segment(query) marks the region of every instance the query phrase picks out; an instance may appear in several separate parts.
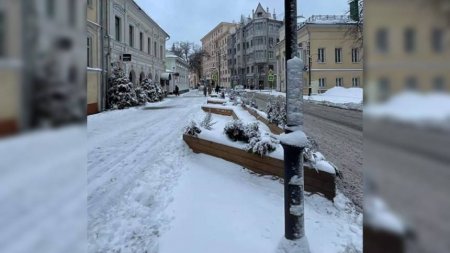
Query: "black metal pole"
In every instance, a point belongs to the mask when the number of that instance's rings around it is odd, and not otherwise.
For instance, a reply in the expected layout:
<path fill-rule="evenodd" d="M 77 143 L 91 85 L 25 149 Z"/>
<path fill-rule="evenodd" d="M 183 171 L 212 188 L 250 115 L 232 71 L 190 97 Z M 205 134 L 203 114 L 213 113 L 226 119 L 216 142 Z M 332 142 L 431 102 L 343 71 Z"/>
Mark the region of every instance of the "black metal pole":
<path fill-rule="evenodd" d="M 285 38 L 286 46 L 285 44 L 286 61 L 292 58 L 297 55 L 297 27 L 297 1 L 295 0 L 285 0 Z"/>
<path fill-rule="evenodd" d="M 308 67 L 308 75 L 309 81 L 308 81 L 309 83 L 308 96 L 311 96 L 312 91 L 311 82 L 311 74 L 312 62 L 312 58 L 311 56 L 307 57 L 309 58 Z"/>
<path fill-rule="evenodd" d="M 292 211 L 292 208 L 302 203 L 303 191 L 298 185 L 292 184 L 292 179 L 301 174 L 300 168 L 303 168 L 302 159 L 302 152 L 303 148 L 293 146 L 282 143 L 284 150 L 284 163 L 285 167 L 284 172 L 284 194 L 285 228 L 285 238 L 291 240 L 300 239 L 304 235 L 300 232 L 304 231 L 303 226 L 303 214 L 300 216 L 296 213 Z M 285 32 L 286 54 L 286 66 L 288 67 L 287 61 L 297 56 L 297 0 L 285 0 Z M 288 70 L 287 69 L 285 78 L 286 82 L 286 98 L 291 97 L 289 86 Z M 295 123 L 289 122 L 289 115 L 288 116 L 288 128 L 285 130 L 287 134 L 290 132 L 289 127 L 299 127 Z M 288 100 L 286 101 L 287 106 L 288 108 Z M 289 111 L 287 107 L 287 113 L 289 114 Z"/>

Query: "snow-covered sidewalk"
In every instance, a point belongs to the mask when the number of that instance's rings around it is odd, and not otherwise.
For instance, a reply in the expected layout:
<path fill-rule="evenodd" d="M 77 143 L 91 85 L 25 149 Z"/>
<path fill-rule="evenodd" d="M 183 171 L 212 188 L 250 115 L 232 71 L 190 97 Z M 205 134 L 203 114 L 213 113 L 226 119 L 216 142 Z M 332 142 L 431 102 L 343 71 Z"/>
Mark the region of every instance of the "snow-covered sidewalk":
<path fill-rule="evenodd" d="M 193 92 L 190 96 L 172 98 L 161 108 L 156 107 L 150 110 L 138 108 L 102 113 L 88 117 L 88 216 L 89 220 L 88 235 L 90 252 L 150 252 L 166 253 L 189 252 L 267 252 L 274 253 L 283 235 L 283 185 L 278 181 L 252 174 L 237 165 L 206 155 L 194 154 L 182 140 L 183 129 L 191 119 L 200 122 L 205 114 L 200 108 L 207 100 L 203 97 L 196 97 Z M 339 194 L 334 204 L 322 197 L 315 195 L 305 197 L 306 232 L 313 252 L 331 252 L 362 252 L 362 214 L 356 214 L 349 201 Z"/>
<path fill-rule="evenodd" d="M 237 165 L 209 156 L 201 154 L 192 154 L 187 156 L 184 163 L 187 169 L 181 176 L 173 196 L 174 200 L 167 211 L 174 219 L 170 226 L 170 230 L 162 236 L 160 246 L 160 253 L 188 252 L 242 253 L 251 252 L 266 253 L 275 253 L 278 245 L 284 233 L 283 186 L 278 180 L 273 180 L 270 176 L 263 177 L 252 174 Z M 334 204 L 319 195 L 306 196 L 305 211 L 306 233 L 308 237 L 312 253 L 353 252 L 362 252 L 362 215 L 357 215 L 350 206 L 348 200 L 341 195 L 337 196 Z"/>

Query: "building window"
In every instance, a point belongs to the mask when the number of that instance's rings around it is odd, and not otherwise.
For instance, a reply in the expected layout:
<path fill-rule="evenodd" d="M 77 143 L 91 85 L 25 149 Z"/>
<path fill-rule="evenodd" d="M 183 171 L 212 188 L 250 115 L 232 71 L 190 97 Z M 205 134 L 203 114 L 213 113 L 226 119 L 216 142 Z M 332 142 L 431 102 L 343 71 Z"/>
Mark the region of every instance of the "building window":
<path fill-rule="evenodd" d="M 441 76 L 437 77 L 436 76 L 433 80 L 433 89 L 437 91 L 441 91 L 445 90 L 445 81 L 443 77 Z"/>
<path fill-rule="evenodd" d="M 416 35 L 415 30 L 411 28 L 407 28 L 404 33 L 404 46 L 405 52 L 410 53 L 412 53 L 415 49 L 415 45 Z"/>
<path fill-rule="evenodd" d="M 335 62 L 338 63 L 342 63 L 342 49 L 340 48 L 335 48 Z"/>
<path fill-rule="evenodd" d="M 139 36 L 140 50 L 143 51 L 144 51 L 144 37 L 142 32 L 140 32 Z"/>
<path fill-rule="evenodd" d="M 359 53 L 359 48 L 353 48 L 352 51 L 352 63 L 356 63 L 360 62 Z"/>
<path fill-rule="evenodd" d="M 417 79 L 414 77 L 408 77 L 405 81 L 405 85 L 406 89 L 414 90 L 417 89 Z"/>
<path fill-rule="evenodd" d="M 87 0 L 87 3 L 88 7 L 92 8 L 93 6 L 93 0 Z"/>
<path fill-rule="evenodd" d="M 339 87 L 343 86 L 343 78 L 336 78 L 336 86 Z"/>
<path fill-rule="evenodd" d="M 5 14 L 2 12 L 0 12 L 0 57 L 4 57 L 6 54 L 6 40 L 5 42 L 6 36 L 6 25 Z"/>
<path fill-rule="evenodd" d="M 384 53 L 388 51 L 388 32 L 386 28 L 380 28 L 376 33 L 376 47 L 378 51 Z"/>
<path fill-rule="evenodd" d="M 318 62 L 320 63 L 324 63 L 325 61 L 325 48 L 319 48 L 318 51 Z"/>
<path fill-rule="evenodd" d="M 163 59 L 164 58 L 163 47 L 164 46 L 160 45 L 160 59 Z"/>
<path fill-rule="evenodd" d="M 325 78 L 319 78 L 319 88 L 325 88 L 326 86 Z"/>
<path fill-rule="evenodd" d="M 388 99 L 390 94 L 390 81 L 388 78 L 384 77 L 383 77 L 378 80 L 379 89 L 379 100 L 384 101 Z"/>
<path fill-rule="evenodd" d="M 154 56 L 157 57 L 157 43 L 155 40 L 154 44 L 154 48 L 153 46 L 154 52 Z"/>
<path fill-rule="evenodd" d="M 92 61 L 92 37 L 88 36 L 87 39 L 87 67 L 91 67 L 93 66 Z"/>
<path fill-rule="evenodd" d="M 147 48 L 148 46 L 147 51 L 150 56 L 151 52 L 151 40 L 152 39 L 148 38 L 147 43 Z"/>
<path fill-rule="evenodd" d="M 273 51 L 269 51 L 268 53 L 268 57 L 269 59 L 273 59 L 274 52 Z"/>
<path fill-rule="evenodd" d="M 129 45 L 130 47 L 134 47 L 134 28 L 131 24 L 129 27 Z"/>
<path fill-rule="evenodd" d="M 360 85 L 360 81 L 359 77 L 355 77 L 353 78 L 352 79 L 352 87 L 359 87 Z"/>
<path fill-rule="evenodd" d="M 121 20 L 120 18 L 116 16 L 115 19 L 115 37 L 116 41 L 121 41 Z"/>
<path fill-rule="evenodd" d="M 56 1 L 54 0 L 47 0 L 46 4 L 47 15 L 49 18 L 53 18 L 55 16 L 55 12 L 56 6 L 55 7 Z"/>
<path fill-rule="evenodd" d="M 432 48 L 434 52 L 439 53 L 443 51 L 444 47 L 444 35 L 443 30 L 439 29 L 433 29 L 431 38 L 432 40 Z"/>

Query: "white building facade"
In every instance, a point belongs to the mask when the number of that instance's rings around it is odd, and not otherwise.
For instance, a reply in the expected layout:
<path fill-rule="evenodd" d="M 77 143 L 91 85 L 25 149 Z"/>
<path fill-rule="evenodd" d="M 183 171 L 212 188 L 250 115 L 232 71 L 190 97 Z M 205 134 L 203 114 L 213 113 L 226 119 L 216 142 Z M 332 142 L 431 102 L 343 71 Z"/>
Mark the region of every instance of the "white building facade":
<path fill-rule="evenodd" d="M 132 0 L 109 0 L 107 8 L 107 28 L 109 40 L 106 41 L 105 47 L 107 50 L 108 60 L 108 66 L 122 66 L 131 81 L 137 86 L 143 79 L 148 78 L 159 83 L 162 75 L 165 71 L 165 63 L 164 65 L 166 42 L 169 38 L 168 34 L 151 18 Z M 131 54 L 131 61 L 127 61 L 126 56 L 124 59 L 124 55 Z"/>
<path fill-rule="evenodd" d="M 171 94 L 174 90 L 176 84 L 179 88 L 180 93 L 189 91 L 189 66 L 187 62 L 182 58 L 170 52 L 166 52 L 166 72 L 171 73 L 171 77 L 170 84 L 167 91 Z"/>

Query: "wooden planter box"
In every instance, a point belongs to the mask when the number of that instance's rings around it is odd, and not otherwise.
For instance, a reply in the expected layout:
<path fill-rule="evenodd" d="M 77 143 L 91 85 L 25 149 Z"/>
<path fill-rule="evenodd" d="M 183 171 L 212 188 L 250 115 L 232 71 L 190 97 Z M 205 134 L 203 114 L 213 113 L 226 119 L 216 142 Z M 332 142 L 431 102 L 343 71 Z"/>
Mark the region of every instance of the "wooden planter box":
<path fill-rule="evenodd" d="M 215 108 L 211 108 L 206 106 L 202 106 L 202 110 L 206 112 L 210 112 L 211 113 L 220 115 L 229 116 L 233 117 L 233 119 L 238 119 L 237 115 L 236 115 L 232 109 L 224 108 L 225 109 Z"/>
<path fill-rule="evenodd" d="M 261 156 L 249 153 L 244 150 L 205 140 L 188 135 L 183 135 L 183 139 L 192 150 L 196 153 L 202 153 L 217 157 L 242 166 L 255 172 L 260 174 L 278 176 L 276 177 L 284 178 L 284 162 L 285 161 L 266 156 Z M 335 175 L 321 171 L 316 171 L 315 169 L 304 166 L 305 184 L 305 191 L 322 194 L 328 199 L 333 200 L 336 194 Z"/>
<path fill-rule="evenodd" d="M 207 104 L 223 104 L 227 101 L 215 101 L 207 100 Z"/>
<path fill-rule="evenodd" d="M 254 110 L 246 106 L 245 109 L 253 116 L 258 120 L 262 122 L 266 125 L 267 125 L 271 132 L 278 135 L 284 133 L 284 129 L 280 128 L 279 126 L 268 121 L 268 120 L 261 116 Z"/>
<path fill-rule="evenodd" d="M 398 234 L 382 229 L 377 229 L 367 225 L 363 225 L 363 242 L 364 240 L 363 251 L 365 253 L 376 253 L 380 252 L 387 253 L 402 253 L 406 252 L 406 246 L 405 248 L 406 240 L 403 235 Z"/>
<path fill-rule="evenodd" d="M 226 108 L 222 109 L 216 108 L 211 108 L 203 106 L 202 105 L 202 110 L 206 112 L 210 112 L 214 114 L 216 114 L 228 116 L 232 116 L 234 110 Z"/>

